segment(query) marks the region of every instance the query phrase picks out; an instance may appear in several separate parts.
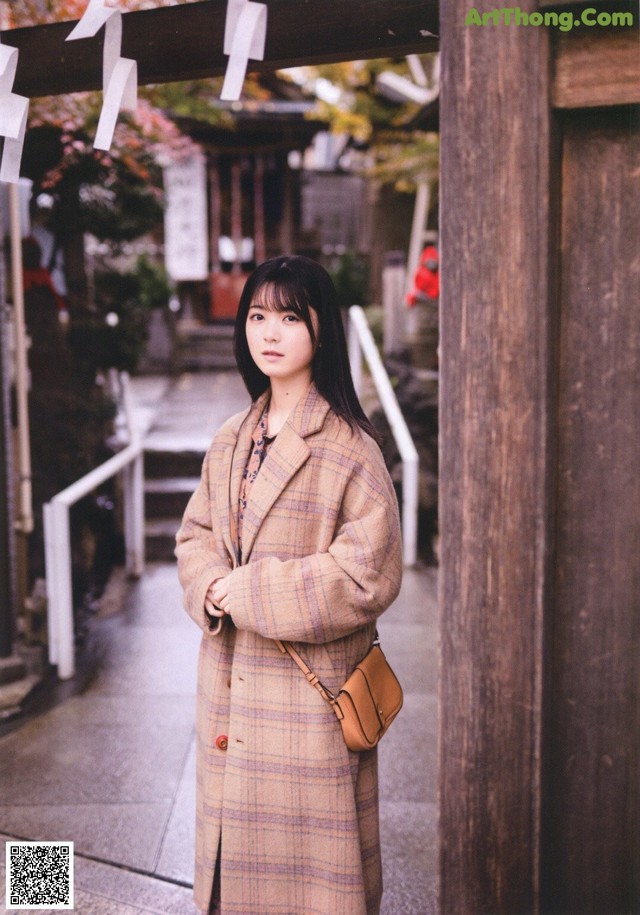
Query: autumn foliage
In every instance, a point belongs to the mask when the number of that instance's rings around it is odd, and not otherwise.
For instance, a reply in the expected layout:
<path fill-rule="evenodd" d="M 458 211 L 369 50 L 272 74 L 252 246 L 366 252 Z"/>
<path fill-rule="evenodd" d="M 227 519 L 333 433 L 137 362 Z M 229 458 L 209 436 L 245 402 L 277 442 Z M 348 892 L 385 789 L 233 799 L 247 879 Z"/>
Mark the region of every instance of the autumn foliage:
<path fill-rule="evenodd" d="M 51 163 L 51 156 L 40 157 L 47 169 L 39 173 L 35 166 L 37 156 L 26 154 L 26 174 L 43 190 L 54 191 L 69 170 L 86 172 L 87 181 L 95 174 L 102 181 L 117 180 L 117 172 L 128 172 L 132 178 L 153 186 L 159 182 L 158 165 L 193 150 L 190 139 L 184 136 L 162 110 L 145 97 L 139 98 L 136 114 L 120 113 L 111 150 L 104 152 L 93 149 L 92 141 L 97 125 L 102 103 L 102 92 L 36 98 L 30 101 L 28 128 L 31 134 L 27 147 L 45 136 L 50 139 L 51 131 L 57 132 L 59 147 L 58 161 Z M 12 4 L 8 14 L 10 27 L 25 27 L 54 22 L 79 20 L 86 8 L 88 0 L 21 0 L 20 4 Z M 121 0 L 107 4 L 125 11 L 168 5 L 161 0 Z"/>

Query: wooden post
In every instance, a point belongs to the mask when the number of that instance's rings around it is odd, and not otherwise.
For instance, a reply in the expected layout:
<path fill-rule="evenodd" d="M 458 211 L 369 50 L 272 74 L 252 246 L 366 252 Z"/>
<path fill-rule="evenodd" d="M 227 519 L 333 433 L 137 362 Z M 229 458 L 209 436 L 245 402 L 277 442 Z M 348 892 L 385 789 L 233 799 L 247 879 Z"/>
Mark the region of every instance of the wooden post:
<path fill-rule="evenodd" d="M 464 26 L 468 8 L 456 0 L 440 10 L 444 68 L 442 110 L 441 510 L 442 564 L 440 597 L 442 616 L 440 771 L 441 828 L 440 905 L 443 915 L 545 913 L 594 915 L 640 911 L 640 598 L 640 374 L 640 271 L 637 264 L 640 245 L 640 57 L 628 38 L 615 34 L 556 36 L 551 61 L 547 34 L 541 29 Z"/>
<path fill-rule="evenodd" d="M 292 182 L 291 171 L 288 164 L 286 154 L 282 159 L 281 166 L 283 170 L 283 194 L 282 217 L 280 228 L 280 243 L 282 251 L 286 253 L 293 253 L 293 205 Z"/>
<path fill-rule="evenodd" d="M 255 155 L 254 172 L 254 236 L 255 252 L 254 256 L 256 264 L 262 263 L 266 258 L 265 216 L 264 201 L 264 157 L 260 154 Z"/>
<path fill-rule="evenodd" d="M 546 800 L 543 807 L 544 912 L 592 914 L 640 912 L 640 277 L 640 106 L 622 106 L 605 110 L 573 112 L 563 118 L 562 272 L 558 362 L 557 537 L 554 585 L 554 610 L 550 628 Z"/>
<path fill-rule="evenodd" d="M 0 263 L 0 404 L 2 408 L 0 412 L 0 659 L 10 658 L 13 650 L 14 620 L 16 605 L 15 543 L 13 536 L 14 526 L 14 479 L 10 397 L 9 358 L 10 330 L 8 325 L 5 289 L 5 263 L 3 259 Z"/>
<path fill-rule="evenodd" d="M 232 265 L 232 274 L 239 275 L 241 271 L 240 254 L 242 243 L 242 195 L 241 172 L 241 160 L 236 156 L 232 159 L 231 166 L 231 237 L 234 244 L 235 252 L 235 259 Z"/>
<path fill-rule="evenodd" d="M 440 818 L 441 827 L 440 908 L 443 915 L 494 915 L 537 912 L 539 904 L 539 831 L 544 627 L 550 545 L 551 438 L 550 383 L 552 323 L 549 288 L 550 129 L 548 32 L 539 28 L 480 27 L 464 24 L 470 7 L 464 0 L 441 3 L 441 40 L 443 67 L 441 137 L 441 514 L 441 633 Z M 536 9 L 528 1 L 521 9 Z"/>
<path fill-rule="evenodd" d="M 210 253 L 211 269 L 214 274 L 220 270 L 220 255 L 219 244 L 221 233 L 221 199 L 220 180 L 219 161 L 217 155 L 211 155 L 209 162 L 209 184 L 210 206 Z"/>

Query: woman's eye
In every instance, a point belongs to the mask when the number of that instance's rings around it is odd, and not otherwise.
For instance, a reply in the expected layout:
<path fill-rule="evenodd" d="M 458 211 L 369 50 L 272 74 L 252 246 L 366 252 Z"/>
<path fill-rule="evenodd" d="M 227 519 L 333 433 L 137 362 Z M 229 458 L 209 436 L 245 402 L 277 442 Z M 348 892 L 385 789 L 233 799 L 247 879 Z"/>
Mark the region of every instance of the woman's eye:
<path fill-rule="evenodd" d="M 284 320 L 285 322 L 294 323 L 299 321 L 299 319 L 297 315 L 293 314 L 286 314 Z"/>

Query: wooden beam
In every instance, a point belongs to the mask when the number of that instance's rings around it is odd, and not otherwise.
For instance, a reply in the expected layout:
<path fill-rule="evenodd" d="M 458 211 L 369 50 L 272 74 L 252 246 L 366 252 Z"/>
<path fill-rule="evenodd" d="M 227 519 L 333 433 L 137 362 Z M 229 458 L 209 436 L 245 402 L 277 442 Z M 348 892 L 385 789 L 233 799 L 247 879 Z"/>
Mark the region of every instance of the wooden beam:
<path fill-rule="evenodd" d="M 437 49 L 438 0 L 269 0 L 265 61 L 249 63 L 251 70 L 257 72 L 311 64 L 428 52 Z M 190 4 L 123 13 L 123 56 L 135 59 L 138 64 L 138 78 L 141 85 L 222 75 L 228 60 L 222 53 L 226 0 L 201 0 Z M 14 92 L 32 97 L 99 89 L 102 84 L 102 49 L 104 29 L 95 38 L 64 42 L 75 23 L 65 22 L 6 31 L 2 36 L 3 43 L 20 49 Z"/>
<path fill-rule="evenodd" d="M 593 29 L 588 34 L 572 32 L 561 35 L 558 40 L 553 85 L 553 103 L 556 108 L 571 109 L 640 103 L 640 33 L 630 29 L 623 31 L 608 31 L 604 29 Z"/>

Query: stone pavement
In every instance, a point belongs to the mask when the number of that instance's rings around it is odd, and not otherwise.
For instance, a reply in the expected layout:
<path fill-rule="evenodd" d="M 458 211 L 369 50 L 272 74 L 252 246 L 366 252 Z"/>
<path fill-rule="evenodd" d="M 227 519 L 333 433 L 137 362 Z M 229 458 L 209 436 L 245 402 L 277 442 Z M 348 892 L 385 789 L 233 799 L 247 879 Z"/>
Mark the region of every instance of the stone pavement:
<path fill-rule="evenodd" d="M 141 580 L 133 584 L 114 574 L 98 615 L 94 618 L 75 681 L 59 686 L 49 684 L 49 694 L 38 707 L 0 736 L 0 835 L 5 839 L 75 842 L 75 911 L 87 915 L 122 915 L 150 913 L 195 914 L 191 893 L 194 830 L 194 719 L 196 658 L 200 633 L 183 611 L 174 563 L 150 564 Z M 406 571 L 400 597 L 380 621 L 381 641 L 406 691 L 404 709 L 380 745 L 381 825 L 385 880 L 384 915 L 436 915 L 436 817 L 437 646 L 436 571 L 428 567 Z M 234 372 L 167 378 L 134 378 L 134 396 L 147 447 L 205 448 L 217 424 L 248 401 Z"/>

